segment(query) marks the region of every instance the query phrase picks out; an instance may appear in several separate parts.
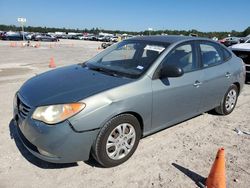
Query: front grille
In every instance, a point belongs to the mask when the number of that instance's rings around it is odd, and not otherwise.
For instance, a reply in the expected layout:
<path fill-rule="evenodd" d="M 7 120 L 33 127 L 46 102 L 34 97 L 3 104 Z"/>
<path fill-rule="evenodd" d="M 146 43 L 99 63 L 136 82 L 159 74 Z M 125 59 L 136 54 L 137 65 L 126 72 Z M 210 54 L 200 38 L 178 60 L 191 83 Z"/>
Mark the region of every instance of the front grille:
<path fill-rule="evenodd" d="M 250 71 L 250 66 L 246 66 L 246 71 Z"/>
<path fill-rule="evenodd" d="M 17 98 L 17 106 L 19 115 L 23 118 L 26 118 L 31 108 L 28 104 L 27 106 L 27 102 L 26 104 L 23 99 L 21 99 L 18 95 Z"/>

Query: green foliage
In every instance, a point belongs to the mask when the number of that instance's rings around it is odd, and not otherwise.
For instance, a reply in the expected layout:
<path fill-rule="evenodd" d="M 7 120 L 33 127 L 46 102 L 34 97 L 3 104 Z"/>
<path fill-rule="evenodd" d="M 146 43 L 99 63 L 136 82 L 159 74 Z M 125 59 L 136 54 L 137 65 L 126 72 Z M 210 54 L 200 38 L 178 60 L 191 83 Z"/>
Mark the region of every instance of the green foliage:
<path fill-rule="evenodd" d="M 249 27 L 243 31 L 242 34 L 244 36 L 250 35 L 250 27 Z"/>
<path fill-rule="evenodd" d="M 219 39 L 227 37 L 229 33 L 232 36 L 237 36 L 242 37 L 246 36 L 250 34 L 250 27 L 249 27 L 242 32 L 237 31 L 233 30 L 229 32 L 203 32 L 195 30 L 161 30 L 149 31 L 147 30 L 139 32 L 124 31 L 116 30 L 107 30 L 98 28 L 86 29 L 88 28 L 81 29 L 77 28 L 77 29 L 62 28 L 46 27 L 40 27 L 26 26 L 24 31 L 33 32 L 38 32 L 42 33 L 51 32 L 63 32 L 67 33 L 71 32 L 82 33 L 92 33 L 97 34 L 100 32 L 110 33 L 121 34 L 126 33 L 132 35 L 150 35 L 148 34 L 155 35 L 165 34 L 172 35 L 189 35 L 190 33 L 195 34 L 196 34 L 201 37 L 206 37 L 210 38 L 215 37 L 219 38 Z M 20 27 L 13 25 L 0 25 L 0 31 L 21 31 L 21 27 Z"/>

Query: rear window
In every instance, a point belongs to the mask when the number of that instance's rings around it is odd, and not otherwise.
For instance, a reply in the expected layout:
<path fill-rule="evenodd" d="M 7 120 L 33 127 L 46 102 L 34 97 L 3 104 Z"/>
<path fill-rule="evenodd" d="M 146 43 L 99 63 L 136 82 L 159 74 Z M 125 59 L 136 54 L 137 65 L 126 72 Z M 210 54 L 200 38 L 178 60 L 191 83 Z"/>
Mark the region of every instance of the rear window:
<path fill-rule="evenodd" d="M 202 62 L 204 67 L 208 67 L 213 66 L 219 64 L 223 62 L 222 59 L 223 58 L 221 52 L 220 54 L 220 49 L 216 44 L 209 42 L 202 42 L 200 45 L 201 54 Z"/>

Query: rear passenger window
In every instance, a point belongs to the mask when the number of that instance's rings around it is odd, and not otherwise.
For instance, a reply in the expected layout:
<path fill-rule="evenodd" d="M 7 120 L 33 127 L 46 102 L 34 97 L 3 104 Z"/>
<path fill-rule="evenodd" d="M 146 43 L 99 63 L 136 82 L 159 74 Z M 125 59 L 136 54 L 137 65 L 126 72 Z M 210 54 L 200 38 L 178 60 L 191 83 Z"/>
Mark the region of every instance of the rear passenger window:
<path fill-rule="evenodd" d="M 223 62 L 223 58 L 220 53 L 220 51 L 217 46 L 211 43 L 204 43 L 200 44 L 201 55 L 201 59 L 203 64 L 203 67 L 207 67 L 215 65 Z"/>
<path fill-rule="evenodd" d="M 191 44 L 185 44 L 183 45 L 182 45 L 173 50 L 167 57 L 167 58 L 164 63 L 171 64 L 175 64 L 182 68 L 184 72 L 189 72 L 197 69 L 197 63 L 195 60 L 194 52 L 193 47 Z"/>

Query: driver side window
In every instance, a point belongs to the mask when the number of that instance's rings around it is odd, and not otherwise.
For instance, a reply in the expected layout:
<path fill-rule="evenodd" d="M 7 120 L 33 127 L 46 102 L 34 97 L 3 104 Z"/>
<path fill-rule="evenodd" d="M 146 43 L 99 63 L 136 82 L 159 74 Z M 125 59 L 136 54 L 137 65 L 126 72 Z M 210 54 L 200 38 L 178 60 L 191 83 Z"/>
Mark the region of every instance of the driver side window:
<path fill-rule="evenodd" d="M 194 48 L 191 44 L 184 44 L 182 45 L 177 47 L 172 51 L 171 51 L 169 55 L 167 55 L 166 59 L 164 62 L 164 64 L 169 64 L 176 65 L 183 69 L 184 72 L 189 72 L 197 69 L 198 68 L 197 63 L 197 61 L 195 61 Z"/>

